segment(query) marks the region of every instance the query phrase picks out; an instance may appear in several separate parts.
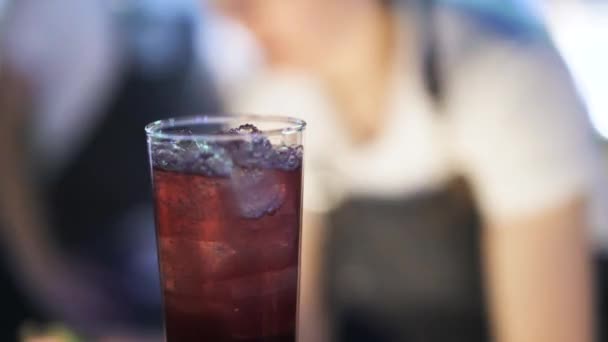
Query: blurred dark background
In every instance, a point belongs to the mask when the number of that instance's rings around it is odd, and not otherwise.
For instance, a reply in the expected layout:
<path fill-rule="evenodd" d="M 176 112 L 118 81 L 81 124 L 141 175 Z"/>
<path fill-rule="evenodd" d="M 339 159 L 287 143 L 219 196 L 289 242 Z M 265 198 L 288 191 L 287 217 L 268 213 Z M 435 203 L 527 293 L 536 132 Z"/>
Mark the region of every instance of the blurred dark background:
<path fill-rule="evenodd" d="M 143 126 L 152 121 L 173 116 L 220 112 L 225 99 L 252 75 L 264 58 L 251 35 L 243 26 L 220 14 L 213 0 L 74 0 L 48 1 L 26 0 L 0 0 L 0 182 L 0 304 L 0 341 L 14 341 L 20 336 L 33 335 L 52 329 L 56 336 L 67 338 L 75 331 L 118 341 L 157 340 L 162 326 L 146 148 Z M 595 139 L 608 159 L 608 97 L 604 95 L 608 80 L 608 2 L 587 0 L 518 0 L 544 21 L 567 64 L 588 107 Z M 502 0 L 453 0 L 447 1 L 507 13 L 513 7 Z"/>

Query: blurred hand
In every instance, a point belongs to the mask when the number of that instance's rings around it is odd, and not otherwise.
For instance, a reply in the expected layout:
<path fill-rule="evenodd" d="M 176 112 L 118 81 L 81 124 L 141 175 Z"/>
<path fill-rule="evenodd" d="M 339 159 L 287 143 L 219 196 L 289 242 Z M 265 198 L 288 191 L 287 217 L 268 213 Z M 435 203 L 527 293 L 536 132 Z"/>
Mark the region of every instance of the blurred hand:
<path fill-rule="evenodd" d="M 107 277 L 92 267 L 73 260 L 69 260 L 67 256 L 56 253 L 45 253 L 37 262 L 38 257 L 28 260 L 29 265 L 22 265 L 21 269 L 24 270 L 22 279 L 37 303 L 54 319 L 62 321 L 81 332 L 98 336 L 108 329 L 116 329 L 118 323 L 126 319 L 117 298 L 113 298 L 109 290 L 102 286 L 107 283 Z"/>
<path fill-rule="evenodd" d="M 72 331 L 62 325 L 56 324 L 41 327 L 31 322 L 26 322 L 21 328 L 19 341 L 26 342 L 83 342 L 92 340 L 77 335 Z M 99 342 L 160 342 L 164 340 L 161 333 L 136 333 L 124 331 L 107 331 L 93 340 Z"/>
<path fill-rule="evenodd" d="M 41 327 L 32 322 L 28 321 L 21 326 L 19 334 L 19 340 L 25 342 L 78 342 L 79 338 L 72 333 L 70 331 L 59 325 L 53 325 L 46 327 L 45 326 Z"/>

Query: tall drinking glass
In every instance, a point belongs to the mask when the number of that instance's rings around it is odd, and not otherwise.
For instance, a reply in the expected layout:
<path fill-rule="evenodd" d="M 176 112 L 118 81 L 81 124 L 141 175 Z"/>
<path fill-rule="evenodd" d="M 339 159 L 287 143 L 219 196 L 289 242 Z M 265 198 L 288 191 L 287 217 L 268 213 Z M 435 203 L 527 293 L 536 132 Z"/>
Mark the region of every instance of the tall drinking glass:
<path fill-rule="evenodd" d="M 230 117 L 202 116 L 154 122 L 146 127 L 152 172 L 158 247 L 164 305 L 166 338 L 168 342 L 228 341 L 295 342 L 298 293 L 302 184 L 302 139 L 305 123 L 294 118 L 246 116 Z"/>

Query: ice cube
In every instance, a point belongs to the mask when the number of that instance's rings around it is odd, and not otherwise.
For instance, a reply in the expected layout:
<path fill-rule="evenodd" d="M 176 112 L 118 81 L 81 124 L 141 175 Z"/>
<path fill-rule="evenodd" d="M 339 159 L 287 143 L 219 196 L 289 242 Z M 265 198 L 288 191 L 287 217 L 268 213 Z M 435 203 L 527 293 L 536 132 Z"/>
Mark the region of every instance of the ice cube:
<path fill-rule="evenodd" d="M 272 146 L 268 139 L 262 135 L 258 137 L 254 137 L 251 141 L 240 141 L 230 144 L 229 150 L 235 163 L 240 166 L 246 168 L 264 168 L 270 166 L 270 158 L 272 154 Z"/>
<path fill-rule="evenodd" d="M 160 143 L 152 146 L 152 159 L 154 167 L 159 167 L 164 169 L 173 170 L 178 169 L 180 162 L 180 155 L 183 150 L 178 145 L 165 143 Z"/>
<path fill-rule="evenodd" d="M 215 146 L 206 152 L 201 153 L 200 159 L 206 169 L 203 173 L 207 175 L 225 177 L 229 176 L 231 173 L 234 165 L 232 158 L 225 149 L 219 146 Z"/>
<path fill-rule="evenodd" d="M 285 146 L 275 147 L 265 135 L 255 125 L 247 124 L 221 132 L 225 134 L 242 135 L 244 137 L 226 142 L 212 142 L 202 139 L 195 139 L 185 138 L 175 141 L 167 141 L 155 142 L 152 147 L 152 158 L 154 166 L 160 168 L 172 171 L 178 171 L 196 173 L 207 176 L 226 177 L 231 175 L 233 168 L 238 167 L 242 169 L 275 169 L 289 171 L 296 169 L 301 166 L 302 158 L 302 146 Z M 187 129 L 176 131 L 183 136 L 190 136 L 194 133 Z"/>
<path fill-rule="evenodd" d="M 261 168 L 270 166 L 270 161 L 273 151 L 272 145 L 266 136 L 255 126 L 251 124 L 246 124 L 236 128 L 230 129 L 224 132 L 231 135 L 247 135 L 242 140 L 238 140 L 226 143 L 226 147 L 232 157 L 235 164 L 246 168 Z"/>
<path fill-rule="evenodd" d="M 235 196 L 241 216 L 247 218 L 259 218 L 267 214 L 272 215 L 281 207 L 285 200 L 286 196 L 286 192 L 285 185 L 279 182 L 274 171 L 261 169 L 234 168 L 231 179 Z"/>
<path fill-rule="evenodd" d="M 245 124 L 243 125 L 242 125 L 237 128 L 233 128 L 226 131 L 225 132 L 229 134 L 258 134 L 262 133 L 255 125 L 251 124 Z"/>
<path fill-rule="evenodd" d="M 273 167 L 278 169 L 285 170 L 289 171 L 298 168 L 301 164 L 303 154 L 303 150 L 302 146 L 282 146 L 277 148 L 273 157 L 272 163 Z"/>

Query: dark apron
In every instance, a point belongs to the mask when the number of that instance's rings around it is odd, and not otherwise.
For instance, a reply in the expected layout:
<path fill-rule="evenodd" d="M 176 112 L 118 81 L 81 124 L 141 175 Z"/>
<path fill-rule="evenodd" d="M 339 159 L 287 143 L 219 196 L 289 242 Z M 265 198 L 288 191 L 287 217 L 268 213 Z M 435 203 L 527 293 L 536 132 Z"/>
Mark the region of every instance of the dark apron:
<path fill-rule="evenodd" d="M 378 342 L 392 341 L 409 342 L 480 342 L 489 340 L 489 334 L 481 267 L 480 248 L 480 217 L 470 186 L 464 178 L 456 178 L 437 189 L 415 194 L 399 200 L 390 200 L 374 198 L 351 198 L 328 215 L 328 240 L 325 269 L 325 298 L 329 313 L 333 341 L 357 342 L 361 341 Z M 420 12 L 424 46 L 424 71 L 426 88 L 437 109 L 437 115 L 442 115 L 446 89 L 443 85 L 439 58 L 441 54 L 435 27 L 435 2 L 424 0 Z"/>
<path fill-rule="evenodd" d="M 433 192 L 423 193 L 401 200 L 351 199 L 329 215 L 329 238 L 326 263 L 326 298 L 330 315 L 330 322 L 335 341 L 375 341 L 439 342 L 450 341 L 488 341 L 488 333 L 480 264 L 479 217 L 466 181 L 458 179 Z"/>

